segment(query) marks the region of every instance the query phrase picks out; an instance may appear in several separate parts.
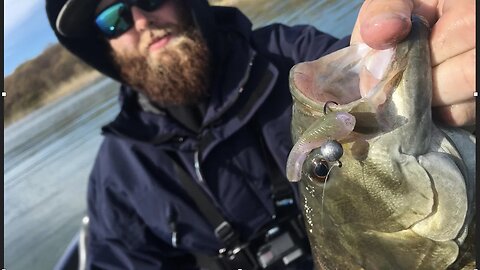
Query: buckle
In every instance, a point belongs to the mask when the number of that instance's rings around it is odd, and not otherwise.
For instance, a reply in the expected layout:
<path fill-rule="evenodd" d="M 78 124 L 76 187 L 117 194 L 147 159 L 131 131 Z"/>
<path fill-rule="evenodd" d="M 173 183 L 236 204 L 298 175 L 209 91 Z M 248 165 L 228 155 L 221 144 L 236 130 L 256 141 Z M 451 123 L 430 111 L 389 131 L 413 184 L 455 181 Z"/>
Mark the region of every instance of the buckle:
<path fill-rule="evenodd" d="M 217 238 L 218 238 L 227 245 L 229 244 L 228 242 L 233 239 L 234 233 L 229 223 L 225 221 L 224 221 L 216 228 L 215 228 L 214 232 Z"/>
<path fill-rule="evenodd" d="M 277 207 L 288 206 L 293 205 L 294 203 L 294 202 L 293 198 L 286 198 L 282 199 L 279 199 L 275 200 L 275 204 Z"/>

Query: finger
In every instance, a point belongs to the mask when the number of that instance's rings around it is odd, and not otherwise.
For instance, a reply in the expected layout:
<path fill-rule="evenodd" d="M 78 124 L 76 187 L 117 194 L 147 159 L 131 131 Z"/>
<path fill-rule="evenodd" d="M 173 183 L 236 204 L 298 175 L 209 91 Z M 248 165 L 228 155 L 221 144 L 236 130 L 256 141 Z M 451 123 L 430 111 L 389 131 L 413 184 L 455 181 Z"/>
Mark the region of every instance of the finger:
<path fill-rule="evenodd" d="M 419 1 L 414 1 L 414 7 L 412 13 L 415 14 L 423 16 L 428 22 L 430 26 L 431 27 L 435 24 L 441 13 L 441 8 L 443 5 L 444 1 L 440 0 L 417 0 Z"/>
<path fill-rule="evenodd" d="M 472 99 L 468 101 L 463 103 L 440 107 L 434 107 L 432 111 L 434 119 L 451 126 L 464 126 L 473 125 L 475 122 L 475 101 L 472 97 Z"/>
<path fill-rule="evenodd" d="M 368 0 L 363 4 L 360 13 L 352 34 L 351 43 L 363 42 L 375 49 L 385 49 L 393 46 L 405 37 L 409 33 L 411 25 L 410 16 L 414 6 L 412 1 L 400 0 Z"/>
<path fill-rule="evenodd" d="M 475 91 L 475 49 L 472 49 L 464 53 L 454 57 L 433 68 L 432 73 L 433 84 L 432 97 L 432 106 L 441 106 L 464 102 L 472 98 L 473 94 Z"/>
<path fill-rule="evenodd" d="M 475 1 L 446 1 L 443 7 L 441 16 L 433 27 L 430 38 L 430 42 L 432 62 L 432 67 L 452 57 L 475 48 Z"/>

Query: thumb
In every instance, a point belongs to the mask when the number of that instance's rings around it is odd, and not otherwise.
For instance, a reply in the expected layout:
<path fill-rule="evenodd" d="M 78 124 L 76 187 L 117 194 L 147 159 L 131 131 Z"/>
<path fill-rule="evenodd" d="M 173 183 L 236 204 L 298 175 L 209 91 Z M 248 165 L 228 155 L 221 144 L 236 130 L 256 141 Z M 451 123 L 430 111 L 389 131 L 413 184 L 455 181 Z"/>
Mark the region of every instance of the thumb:
<path fill-rule="evenodd" d="M 412 0 L 366 0 L 360 10 L 351 38 L 351 44 L 362 42 L 375 49 L 384 49 L 392 47 L 408 35 L 411 27 L 410 17 L 414 6 Z"/>

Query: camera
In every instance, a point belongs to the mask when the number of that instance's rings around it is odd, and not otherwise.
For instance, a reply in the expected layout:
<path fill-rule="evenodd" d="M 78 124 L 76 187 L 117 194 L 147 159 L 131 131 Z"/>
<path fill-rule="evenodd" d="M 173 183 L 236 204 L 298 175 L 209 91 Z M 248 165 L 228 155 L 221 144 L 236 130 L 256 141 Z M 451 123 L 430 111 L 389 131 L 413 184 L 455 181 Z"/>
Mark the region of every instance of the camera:
<path fill-rule="evenodd" d="M 285 265 L 287 265 L 303 255 L 302 247 L 296 245 L 292 237 L 288 231 L 283 232 L 273 232 L 279 234 L 272 239 L 268 242 L 260 247 L 256 253 L 257 259 L 261 267 L 265 269 L 281 262 Z M 270 234 L 272 230 L 275 231 L 280 229 L 276 227 L 269 231 Z"/>
<path fill-rule="evenodd" d="M 230 248 L 222 248 L 215 257 L 206 257 L 196 253 L 197 262 L 201 269 L 216 270 L 234 269 L 251 270 L 276 270 L 285 269 L 293 263 L 302 263 L 305 259 L 309 258 L 309 243 L 303 225 L 303 221 L 300 215 L 298 216 L 291 216 L 266 226 L 249 241 Z"/>

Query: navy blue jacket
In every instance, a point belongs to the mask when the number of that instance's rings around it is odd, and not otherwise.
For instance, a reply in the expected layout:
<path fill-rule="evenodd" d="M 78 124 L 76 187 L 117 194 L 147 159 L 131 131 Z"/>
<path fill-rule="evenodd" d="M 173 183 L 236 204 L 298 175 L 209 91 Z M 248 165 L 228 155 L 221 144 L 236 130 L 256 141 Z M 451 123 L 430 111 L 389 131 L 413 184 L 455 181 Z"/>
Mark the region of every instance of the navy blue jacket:
<path fill-rule="evenodd" d="M 269 172 L 259 145 L 259 136 L 262 136 L 278 170 L 285 174 L 285 164 L 292 144 L 290 135 L 291 101 L 288 85 L 289 70 L 295 63 L 313 60 L 348 45 L 349 38 L 338 40 L 309 26 L 298 26 L 292 27 L 276 24 L 252 31 L 249 20 L 236 9 L 218 8 L 214 13 L 223 30 L 222 39 L 225 56 L 211 89 L 211 96 L 200 133 L 192 132 L 164 113 L 144 111 L 139 104 L 137 93 L 125 86 L 120 87 L 121 112 L 113 122 L 103 128 L 105 137 L 98 154 L 88 187 L 88 213 L 90 220 L 88 251 L 88 265 L 93 269 L 195 269 L 194 253 L 215 254 L 223 246 L 213 233 L 213 229 L 181 185 L 169 155 L 173 153 L 178 156 L 191 177 L 209 196 L 223 215 L 238 232 L 242 240 L 247 241 L 264 225 L 271 221 L 274 211 L 270 188 Z M 178 241 L 175 247 L 172 241 L 172 224 L 176 225 Z M 197 172 L 194 165 L 196 161 L 199 167 Z M 203 179 L 199 179 L 198 171 Z"/>

